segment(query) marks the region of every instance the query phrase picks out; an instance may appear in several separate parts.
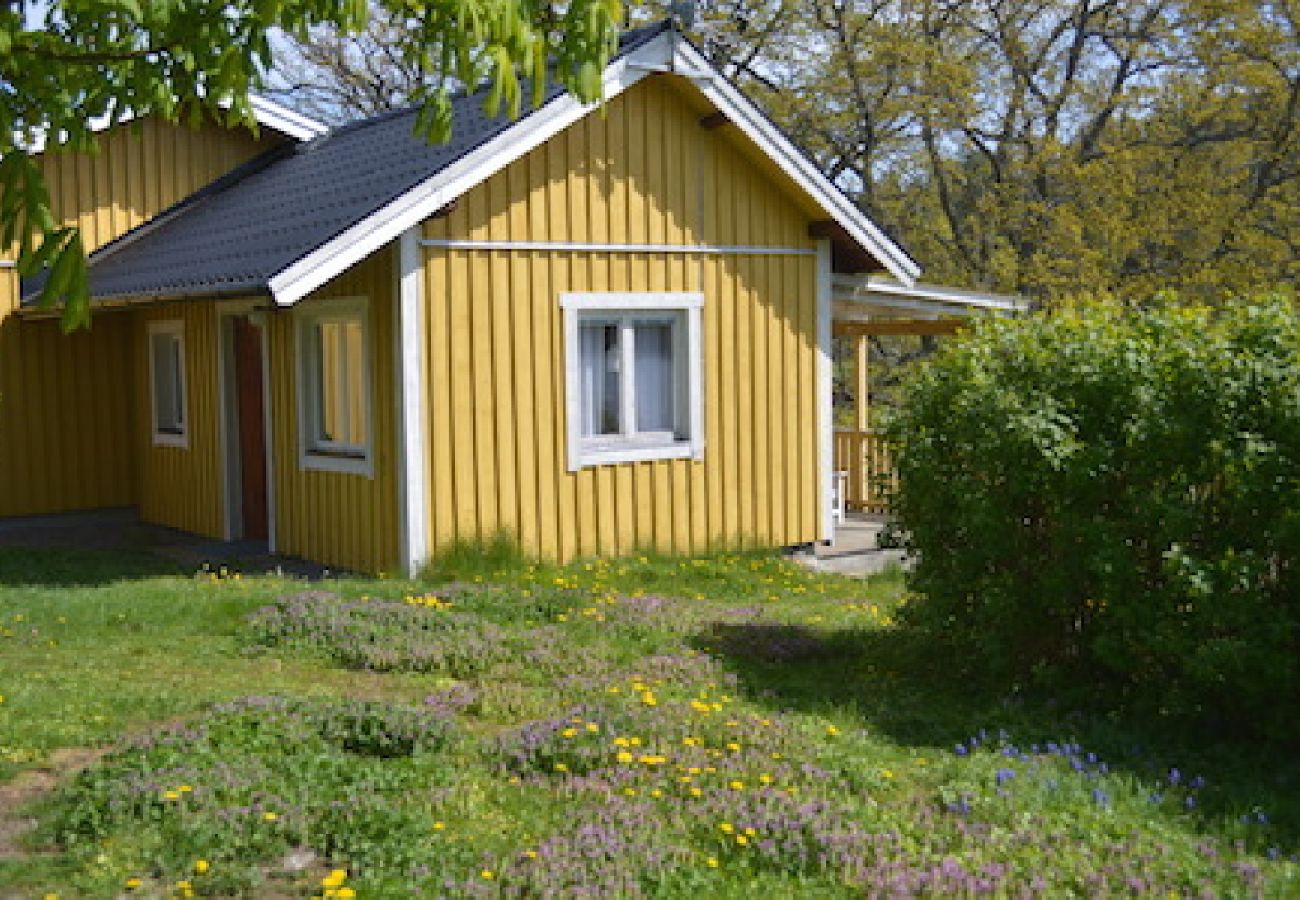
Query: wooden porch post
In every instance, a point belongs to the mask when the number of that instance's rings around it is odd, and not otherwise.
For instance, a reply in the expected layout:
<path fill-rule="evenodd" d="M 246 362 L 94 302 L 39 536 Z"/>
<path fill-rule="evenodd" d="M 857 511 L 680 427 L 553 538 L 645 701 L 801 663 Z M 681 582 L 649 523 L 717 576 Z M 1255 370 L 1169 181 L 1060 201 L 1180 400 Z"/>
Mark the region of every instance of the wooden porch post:
<path fill-rule="evenodd" d="M 867 335 L 861 334 L 855 337 L 855 426 L 858 431 L 866 431 L 869 427 L 869 339 Z"/>

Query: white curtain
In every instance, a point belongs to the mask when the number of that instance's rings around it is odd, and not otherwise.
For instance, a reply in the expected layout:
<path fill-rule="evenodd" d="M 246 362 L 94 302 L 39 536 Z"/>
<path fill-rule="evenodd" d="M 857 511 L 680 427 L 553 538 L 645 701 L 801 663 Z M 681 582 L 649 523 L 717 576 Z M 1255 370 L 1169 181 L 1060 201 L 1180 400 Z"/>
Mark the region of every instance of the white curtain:
<path fill-rule="evenodd" d="M 637 432 L 671 432 L 675 431 L 672 338 L 672 326 L 667 323 L 642 323 L 636 325 L 634 338 L 637 422 Z"/>

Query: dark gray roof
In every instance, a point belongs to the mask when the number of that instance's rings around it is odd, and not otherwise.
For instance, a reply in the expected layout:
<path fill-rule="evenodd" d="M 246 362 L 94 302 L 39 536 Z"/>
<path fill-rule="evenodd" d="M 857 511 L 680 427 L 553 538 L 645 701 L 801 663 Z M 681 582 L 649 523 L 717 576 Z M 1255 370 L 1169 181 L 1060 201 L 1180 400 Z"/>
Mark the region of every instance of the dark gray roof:
<path fill-rule="evenodd" d="M 93 254 L 89 270 L 91 296 L 96 300 L 266 293 L 270 277 L 515 124 L 504 116 L 488 116 L 483 109 L 484 93 L 458 96 L 453 102 L 453 135 L 447 144 L 431 144 L 413 135 L 416 109 L 397 111 L 345 126 L 304 144 L 289 144 L 253 160 Z M 648 42 L 671 26 L 663 22 L 626 33 L 620 42 L 620 56 Z M 24 282 L 24 300 L 33 301 L 40 288 L 39 279 Z M 547 90 L 543 106 L 564 93 L 554 84 Z"/>

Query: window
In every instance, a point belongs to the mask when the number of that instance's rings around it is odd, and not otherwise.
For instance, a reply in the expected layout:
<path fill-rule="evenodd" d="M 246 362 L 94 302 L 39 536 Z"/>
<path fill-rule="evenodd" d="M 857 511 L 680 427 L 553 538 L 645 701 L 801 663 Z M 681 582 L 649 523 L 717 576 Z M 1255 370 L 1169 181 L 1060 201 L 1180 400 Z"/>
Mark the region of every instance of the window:
<path fill-rule="evenodd" d="M 594 464 L 686 457 L 703 458 L 703 412 L 700 324 L 703 295 L 696 293 L 603 293 L 599 294 L 563 294 L 561 302 L 566 318 L 567 373 L 570 471 Z"/>
<path fill-rule="evenodd" d="M 304 308 L 299 318 L 299 398 L 302 453 L 301 462 L 304 468 L 371 474 L 370 455 L 370 354 L 366 304 L 363 299 L 321 301 Z"/>
<path fill-rule="evenodd" d="M 148 336 L 153 434 L 153 444 L 163 446 L 188 447 L 184 347 L 184 326 L 182 320 L 150 321 L 147 332 Z"/>

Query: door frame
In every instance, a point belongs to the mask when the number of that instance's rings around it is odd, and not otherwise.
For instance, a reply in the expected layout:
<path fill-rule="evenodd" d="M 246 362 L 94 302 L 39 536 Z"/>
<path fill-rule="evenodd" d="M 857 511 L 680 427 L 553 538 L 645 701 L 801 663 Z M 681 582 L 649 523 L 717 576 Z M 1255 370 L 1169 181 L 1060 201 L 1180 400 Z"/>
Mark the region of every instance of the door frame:
<path fill-rule="evenodd" d="M 238 393 L 235 382 L 234 318 L 247 316 L 259 332 L 261 345 L 267 521 L 268 552 L 276 553 L 277 543 L 274 471 L 274 450 L 270 355 L 266 301 L 254 299 L 223 301 L 217 307 L 219 438 L 225 540 L 232 541 L 243 537 L 241 458 L 238 428 Z"/>

